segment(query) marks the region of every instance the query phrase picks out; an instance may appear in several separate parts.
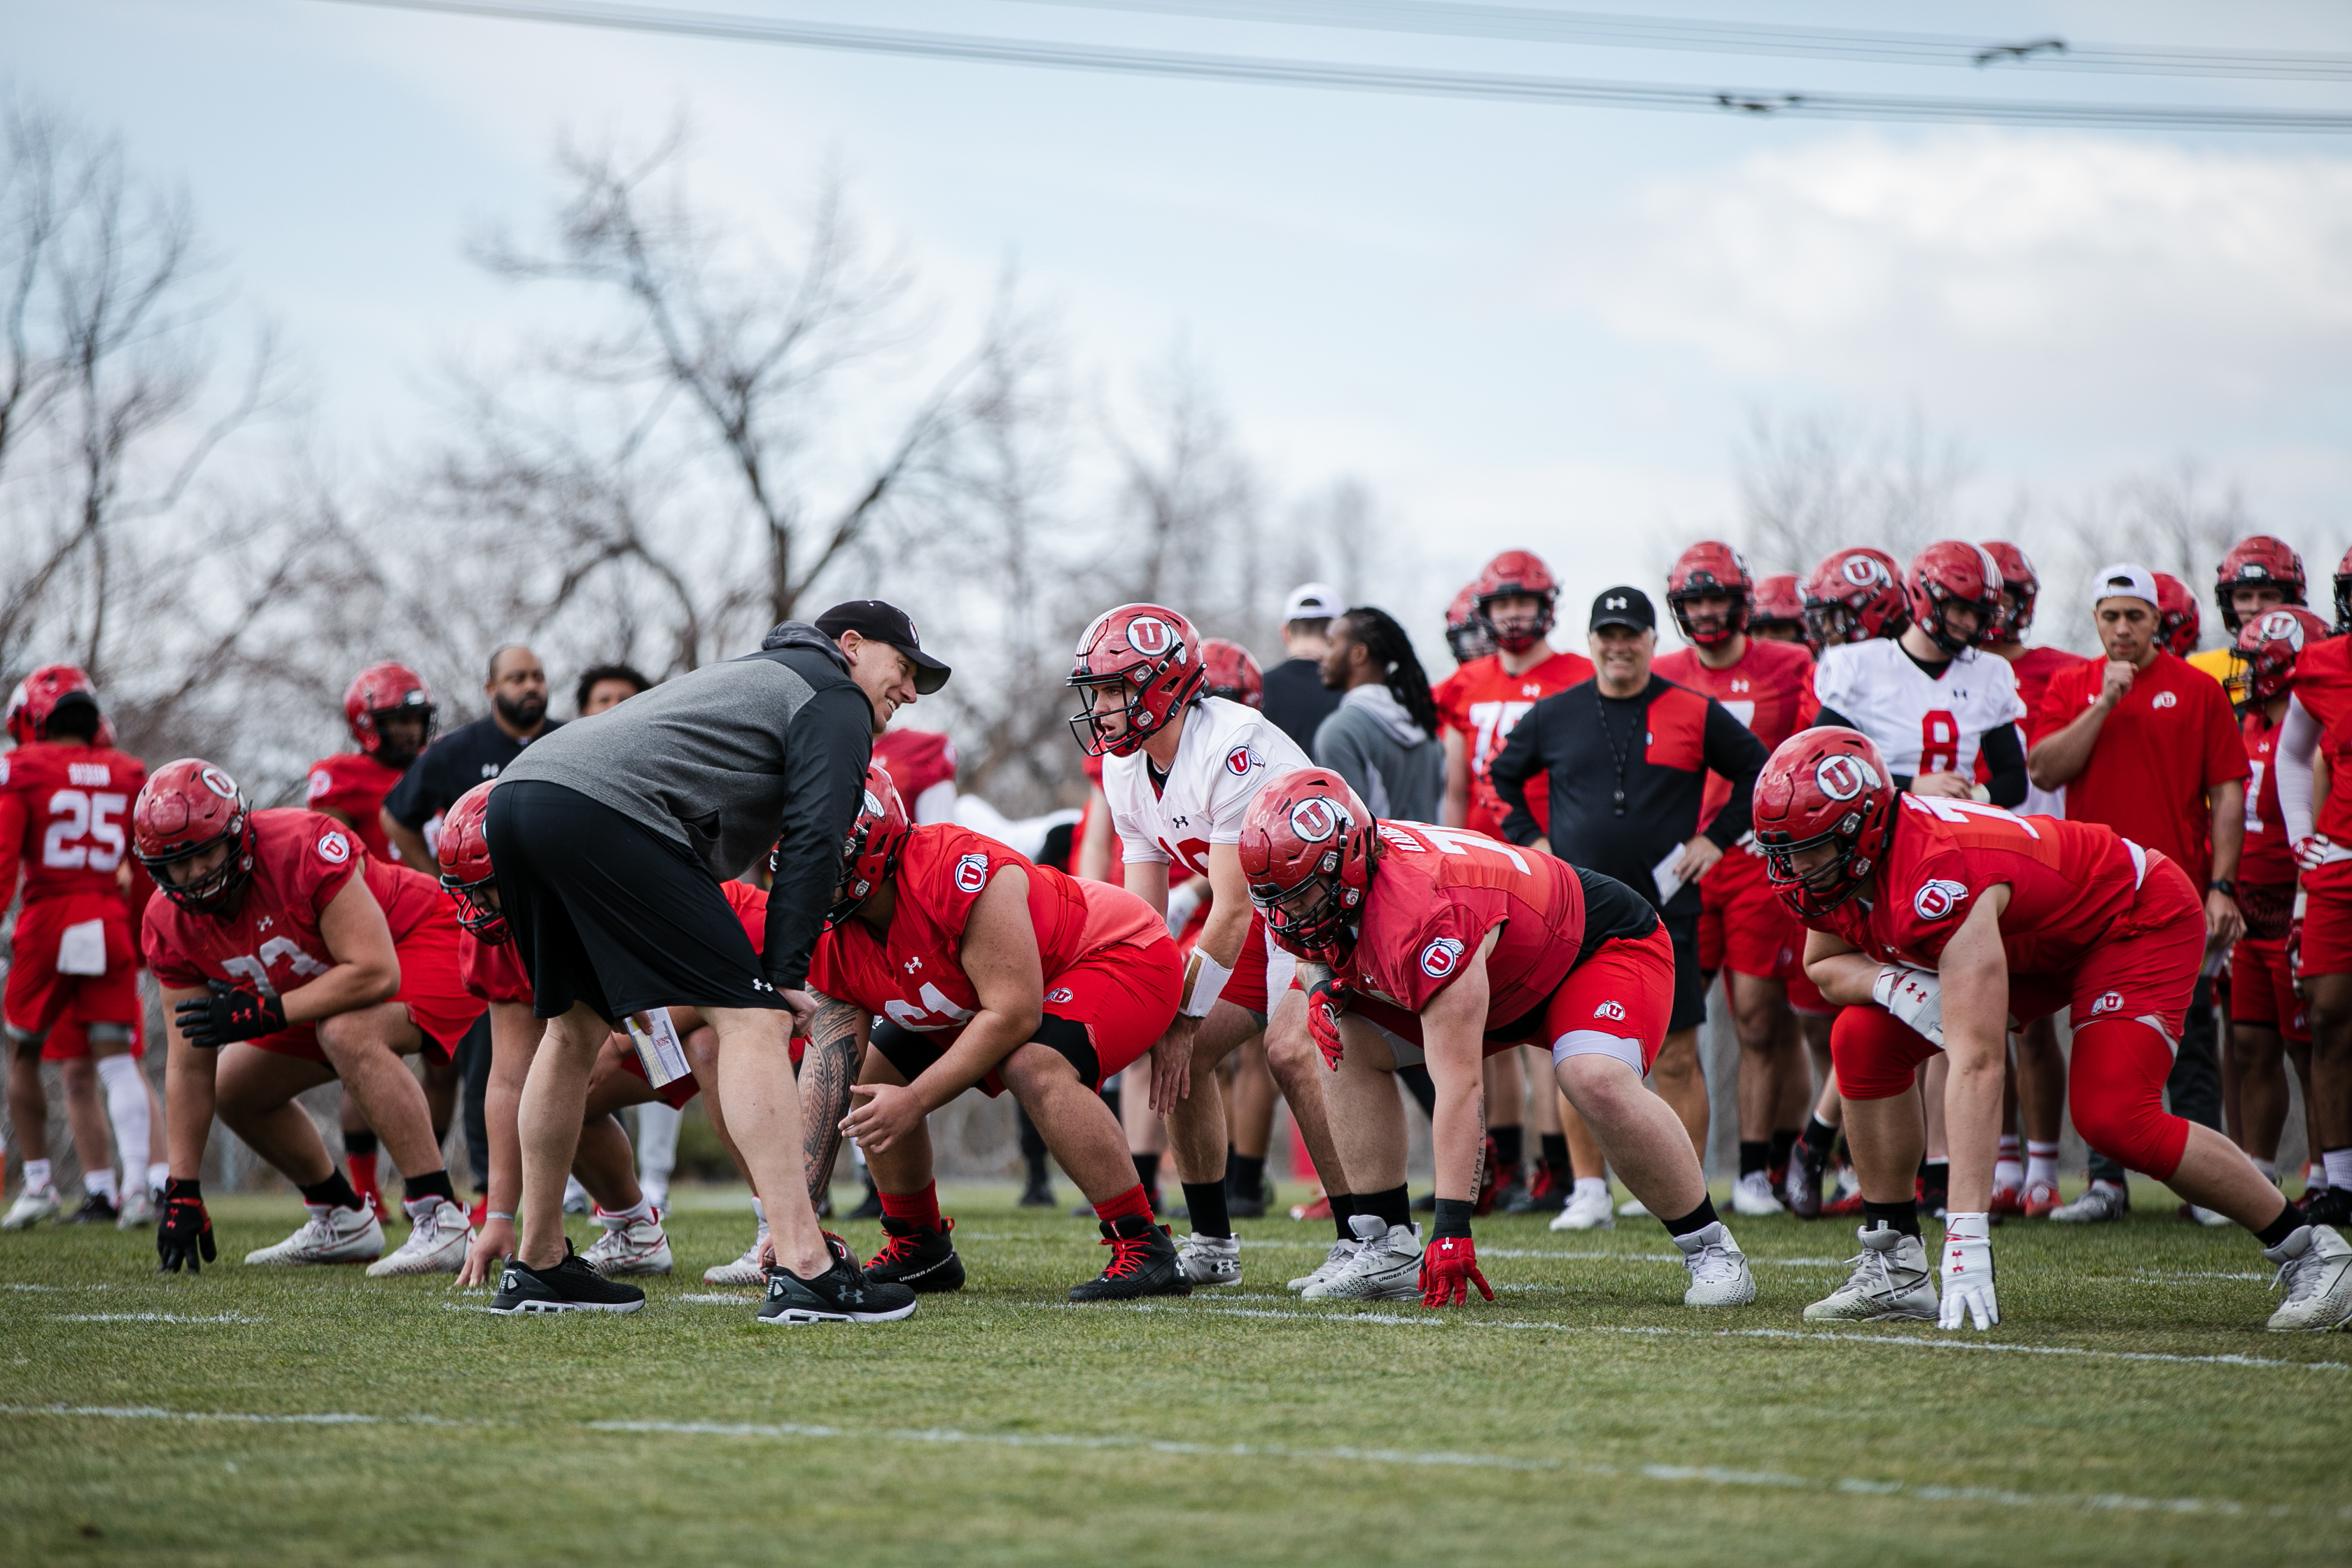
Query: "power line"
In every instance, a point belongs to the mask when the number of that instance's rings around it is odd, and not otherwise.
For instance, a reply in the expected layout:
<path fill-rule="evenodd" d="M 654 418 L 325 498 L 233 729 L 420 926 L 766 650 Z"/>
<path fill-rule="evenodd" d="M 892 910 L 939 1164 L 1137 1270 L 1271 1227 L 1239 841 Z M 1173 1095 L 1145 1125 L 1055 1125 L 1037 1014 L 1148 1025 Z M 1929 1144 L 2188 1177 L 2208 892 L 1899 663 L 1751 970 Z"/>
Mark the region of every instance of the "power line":
<path fill-rule="evenodd" d="M 1975 122 L 2044 127 L 2322 133 L 2352 133 L 2352 114 L 2146 104 L 2105 104 L 1710 89 L 1696 86 L 1370 66 L 1335 62 L 1124 48 L 835 25 L 560 0 L 332 0 L 345 5 L 888 55 L 1187 79 L 1534 103 L 1791 118 L 1911 122 Z"/>

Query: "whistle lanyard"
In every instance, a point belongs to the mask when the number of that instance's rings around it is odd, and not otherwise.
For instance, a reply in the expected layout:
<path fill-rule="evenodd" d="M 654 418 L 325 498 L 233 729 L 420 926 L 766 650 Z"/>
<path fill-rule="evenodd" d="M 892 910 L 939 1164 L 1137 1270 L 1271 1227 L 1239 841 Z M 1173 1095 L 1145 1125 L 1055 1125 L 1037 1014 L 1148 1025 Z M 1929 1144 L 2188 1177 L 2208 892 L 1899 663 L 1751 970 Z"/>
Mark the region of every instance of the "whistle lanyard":
<path fill-rule="evenodd" d="M 1593 690 L 1596 711 L 1601 731 L 1611 750 L 1615 764 L 1615 786 L 1612 798 L 1612 815 L 1622 818 L 1626 814 L 1626 773 L 1633 737 L 1639 733 L 1645 718 L 1646 704 L 1636 707 L 1633 712 L 1633 726 L 1625 742 L 1621 743 L 1611 721 L 1606 702 L 1601 696 L 1596 681 Z"/>

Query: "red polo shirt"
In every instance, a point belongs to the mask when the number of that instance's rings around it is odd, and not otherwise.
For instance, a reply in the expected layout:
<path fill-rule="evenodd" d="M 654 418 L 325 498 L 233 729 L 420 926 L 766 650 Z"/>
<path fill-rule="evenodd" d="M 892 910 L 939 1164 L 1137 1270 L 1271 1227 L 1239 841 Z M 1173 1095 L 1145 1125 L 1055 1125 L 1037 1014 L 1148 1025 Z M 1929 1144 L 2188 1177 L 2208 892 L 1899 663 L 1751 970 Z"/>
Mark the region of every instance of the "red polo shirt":
<path fill-rule="evenodd" d="M 2131 688 L 2105 722 L 2084 770 L 2065 785 L 2067 818 L 2105 824 L 2123 836 L 2175 859 L 2201 890 L 2210 877 L 2209 790 L 2223 783 L 2246 781 L 2251 773 L 2236 718 L 2226 692 L 2211 677 L 2168 652 L 2158 651 L 2152 665 L 2137 672 Z M 2043 740 L 2070 724 L 2099 697 L 2106 660 L 2093 658 L 2052 674 L 2032 727 Z"/>

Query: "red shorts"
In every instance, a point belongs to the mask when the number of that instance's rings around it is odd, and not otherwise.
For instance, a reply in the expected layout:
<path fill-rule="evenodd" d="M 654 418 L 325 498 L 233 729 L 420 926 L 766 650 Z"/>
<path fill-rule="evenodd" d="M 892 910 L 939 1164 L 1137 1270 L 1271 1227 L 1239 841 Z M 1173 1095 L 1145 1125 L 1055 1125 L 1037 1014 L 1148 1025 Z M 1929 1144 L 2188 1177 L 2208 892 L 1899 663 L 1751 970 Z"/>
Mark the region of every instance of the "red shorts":
<path fill-rule="evenodd" d="M 1662 922 L 1646 937 L 1608 939 L 1574 966 L 1544 1005 L 1536 1028 L 1505 1028 L 1486 1037 L 1484 1055 L 1491 1057 L 1529 1042 L 1550 1047 L 1556 1061 L 1568 1055 L 1592 1054 L 1599 1042 L 1572 1042 L 1572 1035 L 1597 1035 L 1620 1044 L 1599 1050 L 1648 1073 L 1668 1031 L 1674 1005 L 1675 969 L 1672 940 Z M 1408 1048 L 1424 1044 L 1419 1016 L 1371 997 L 1358 996 L 1348 1010 L 1378 1026 Z M 1424 1059 L 1419 1048 L 1399 1049 L 1391 1043 L 1398 1065 L 1414 1065 Z"/>
<path fill-rule="evenodd" d="M 424 919 L 394 943 L 401 973 L 401 987 L 391 1000 L 402 1004 L 424 1037 L 427 1060 L 450 1061 L 459 1040 L 486 1010 L 486 1001 L 467 992 L 463 980 L 459 938 L 464 934 L 446 899 L 436 900 Z M 248 1042 L 262 1050 L 320 1063 L 329 1060 L 318 1044 L 314 1026 L 305 1024 Z"/>
<path fill-rule="evenodd" d="M 1779 896 L 1769 878 L 1766 859 L 1735 845 L 1701 880 L 1700 965 L 1709 973 L 1721 969 L 1761 978 L 1787 980 L 1800 973 L 1807 931 Z"/>
<path fill-rule="evenodd" d="M 82 1059 L 90 1055 L 86 1026 L 77 1021 L 61 1020 L 51 1028 L 43 1039 L 41 1059 L 47 1063 Z M 135 1019 L 131 1022 L 128 1054 L 134 1058 L 142 1058 L 144 1052 L 144 1019 Z"/>
<path fill-rule="evenodd" d="M 2266 940 L 2246 937 L 2234 944 L 2230 969 L 2230 1013 L 2232 1023 L 2273 1028 L 2288 1040 L 2308 1044 L 2311 1036 L 2305 1003 L 2295 993 L 2286 956 L 2285 939 Z"/>
<path fill-rule="evenodd" d="M 1291 989 L 1297 961 L 1291 953 L 1274 946 L 1265 926 L 1262 915 L 1253 910 L 1251 923 L 1236 963 L 1219 994 L 1221 999 L 1262 1016 L 1270 1013 L 1269 997 L 1275 993 Z"/>
<path fill-rule="evenodd" d="M 79 893 L 26 903 L 15 928 L 12 956 L 0 1006 L 8 1026 L 34 1036 L 47 1033 L 60 1024 L 131 1024 L 143 1012 L 136 984 L 140 958 L 133 942 L 129 913 L 121 900 L 102 893 Z M 60 944 L 68 930 L 93 921 L 100 922 L 104 968 L 102 974 L 64 973 L 57 969 Z"/>
<path fill-rule="evenodd" d="M 681 1110 L 699 1093 L 698 1079 L 692 1071 L 665 1085 L 653 1087 L 636 1050 L 625 1044 L 619 1053 L 622 1068 L 648 1083 L 660 1102 L 675 1110 Z M 794 1058 L 796 1065 L 804 1041 L 794 1038 Z"/>
<path fill-rule="evenodd" d="M 1141 944 L 1120 943 L 1093 951 L 1045 981 L 1042 1009 L 1044 1017 L 1034 1040 L 1070 1060 L 1089 1089 L 1098 1091 L 1103 1081 L 1141 1058 L 1171 1025 L 1181 996 L 1185 965 L 1172 940 L 1163 934 Z M 896 1027 L 877 1031 L 875 1047 L 909 1083 L 940 1058 L 954 1034 L 927 1034 Z M 1004 1092 L 1001 1074 L 992 1069 L 978 1085 L 991 1098 Z"/>
<path fill-rule="evenodd" d="M 2303 874 L 2300 883 L 2305 900 L 2301 952 L 2301 973 L 2306 976 L 2352 973 L 2352 861 L 2337 861 Z"/>
<path fill-rule="evenodd" d="M 1801 967 L 1787 982 L 1788 1000 L 1791 1010 L 1800 1016 L 1832 1016 L 1840 1011 L 1839 1005 L 1829 1003 Z"/>

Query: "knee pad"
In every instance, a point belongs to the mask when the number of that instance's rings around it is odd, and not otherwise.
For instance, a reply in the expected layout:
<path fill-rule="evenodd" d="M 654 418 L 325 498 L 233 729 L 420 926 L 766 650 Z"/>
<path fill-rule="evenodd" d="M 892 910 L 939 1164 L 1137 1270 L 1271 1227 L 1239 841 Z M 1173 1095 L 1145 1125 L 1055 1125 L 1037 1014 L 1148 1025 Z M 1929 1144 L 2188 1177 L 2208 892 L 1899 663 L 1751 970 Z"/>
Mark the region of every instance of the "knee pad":
<path fill-rule="evenodd" d="M 86 1037 L 92 1046 L 106 1045 L 128 1046 L 131 1037 L 131 1026 L 128 1024 L 108 1023 L 89 1024 L 85 1027 Z"/>
<path fill-rule="evenodd" d="M 1846 1006 L 1837 1014 L 1832 1031 L 1831 1047 L 1835 1079 L 1840 1094 L 1846 1099 L 1867 1100 L 1893 1098 L 1912 1088 L 1918 1065 L 1939 1054 L 1931 1042 L 1876 1004 Z"/>
<path fill-rule="evenodd" d="M 2078 1131 L 2092 1147 L 2132 1170 L 2168 1181 L 2177 1169 L 2189 1140 L 2189 1122 L 2164 1110 L 2163 1091 L 2175 1052 L 2161 1030 L 2145 1020 L 2109 1018 L 2090 1023 L 2075 1032 L 2068 1078 L 2069 1109 Z"/>
<path fill-rule="evenodd" d="M 47 1031 L 30 1031 L 11 1024 L 0 1026 L 0 1033 L 4 1033 L 10 1046 L 18 1050 L 27 1050 L 38 1047 L 46 1038 Z"/>

